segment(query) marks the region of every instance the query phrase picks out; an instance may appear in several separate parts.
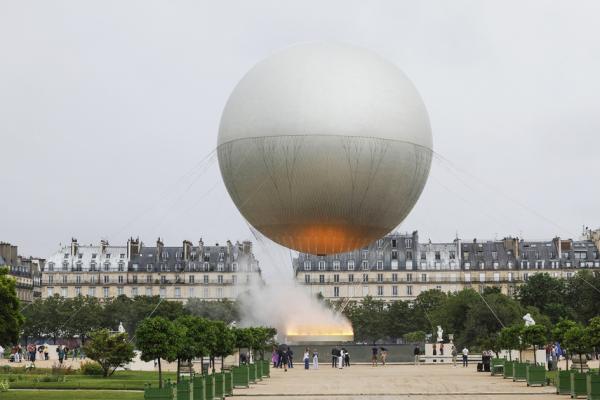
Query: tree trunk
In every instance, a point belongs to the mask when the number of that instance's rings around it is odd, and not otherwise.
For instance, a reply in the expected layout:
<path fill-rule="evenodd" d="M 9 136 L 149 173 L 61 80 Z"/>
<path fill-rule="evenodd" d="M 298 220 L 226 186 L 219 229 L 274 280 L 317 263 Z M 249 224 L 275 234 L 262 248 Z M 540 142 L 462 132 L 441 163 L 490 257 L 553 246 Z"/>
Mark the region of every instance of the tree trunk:
<path fill-rule="evenodd" d="M 177 372 L 176 383 L 178 384 L 180 380 L 180 360 L 178 357 L 177 362 Z"/>
<path fill-rule="evenodd" d="M 533 345 L 534 351 L 534 364 L 537 364 L 536 353 L 536 345 Z"/>
<path fill-rule="evenodd" d="M 238 366 L 241 366 L 241 348 L 238 348 Z"/>
<path fill-rule="evenodd" d="M 569 369 L 569 361 L 567 352 L 565 350 L 565 355 L 566 367 L 567 372 Z"/>
<path fill-rule="evenodd" d="M 580 352 L 579 356 L 580 360 L 580 372 L 583 373 L 582 355 Z"/>
<path fill-rule="evenodd" d="M 162 377 L 161 362 L 160 358 L 158 358 L 158 362 L 159 376 L 159 388 L 162 388 L 163 386 Z"/>

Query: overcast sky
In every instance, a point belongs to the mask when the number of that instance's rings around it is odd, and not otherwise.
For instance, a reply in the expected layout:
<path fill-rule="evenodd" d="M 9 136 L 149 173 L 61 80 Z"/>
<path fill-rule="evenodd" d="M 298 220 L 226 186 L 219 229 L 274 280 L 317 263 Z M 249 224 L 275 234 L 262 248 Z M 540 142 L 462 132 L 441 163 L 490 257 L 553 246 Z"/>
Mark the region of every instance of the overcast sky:
<path fill-rule="evenodd" d="M 161 235 L 167 244 L 176 245 L 186 238 L 196 242 L 201 236 L 209 243 L 253 238 L 224 188 L 215 162 L 200 161 L 215 148 L 220 115 L 231 90 L 247 70 L 274 51 L 302 41 L 340 41 L 372 49 L 402 68 L 419 89 L 431 117 L 436 158 L 429 182 L 413 212 L 400 226 L 401 231 L 419 230 L 423 240 L 450 241 L 458 234 L 463 239 L 500 237 L 511 234 L 531 238 L 572 237 L 580 233 L 582 224 L 600 227 L 600 2 L 594 1 L 294 1 L 0 1 L 0 239 L 19 245 L 21 254 L 46 257 L 73 236 L 88 244 L 107 237 L 112 244 L 122 243 L 132 234 L 150 245 Z"/>

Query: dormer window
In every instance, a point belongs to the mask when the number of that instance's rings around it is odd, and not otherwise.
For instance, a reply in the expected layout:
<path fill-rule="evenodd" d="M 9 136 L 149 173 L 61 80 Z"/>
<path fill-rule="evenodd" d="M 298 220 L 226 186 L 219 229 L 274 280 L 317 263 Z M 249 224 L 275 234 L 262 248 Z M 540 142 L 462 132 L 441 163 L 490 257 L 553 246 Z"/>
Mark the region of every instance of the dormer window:
<path fill-rule="evenodd" d="M 111 258 L 111 254 L 109 253 L 107 253 L 106 256 L 107 259 L 110 259 Z"/>

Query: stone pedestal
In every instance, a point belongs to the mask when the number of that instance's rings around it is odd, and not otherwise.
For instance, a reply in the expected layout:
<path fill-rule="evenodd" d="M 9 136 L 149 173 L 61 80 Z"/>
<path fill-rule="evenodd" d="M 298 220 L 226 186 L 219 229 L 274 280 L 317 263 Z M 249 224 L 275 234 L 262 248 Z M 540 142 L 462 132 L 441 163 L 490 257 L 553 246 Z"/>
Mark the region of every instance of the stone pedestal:
<path fill-rule="evenodd" d="M 571 359 L 571 365 L 570 370 L 575 370 L 579 372 L 583 370 L 583 372 L 588 372 L 590 368 L 587 364 L 587 360 L 585 356 L 581 357 L 581 363 L 578 355 L 574 355 Z"/>

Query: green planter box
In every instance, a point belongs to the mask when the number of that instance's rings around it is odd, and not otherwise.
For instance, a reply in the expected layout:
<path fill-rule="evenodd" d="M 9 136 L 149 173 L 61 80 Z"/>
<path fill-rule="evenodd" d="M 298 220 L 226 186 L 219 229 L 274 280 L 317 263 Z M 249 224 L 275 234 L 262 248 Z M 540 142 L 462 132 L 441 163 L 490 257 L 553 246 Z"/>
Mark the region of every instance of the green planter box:
<path fill-rule="evenodd" d="M 232 396 L 233 394 L 233 375 L 231 370 L 224 370 L 223 375 L 224 373 L 224 383 L 225 387 L 224 392 L 225 396 Z"/>
<path fill-rule="evenodd" d="M 214 399 L 223 399 L 225 396 L 225 379 L 224 373 L 220 372 L 222 373 L 217 373 L 213 374 L 214 378 Z"/>
<path fill-rule="evenodd" d="M 589 373 L 586 378 L 587 394 L 587 400 L 600 400 L 600 374 L 595 374 Z"/>
<path fill-rule="evenodd" d="M 208 374 L 204 376 L 205 388 L 205 399 L 208 400 L 213 400 L 215 397 L 215 379 L 214 375 L 208 375 Z"/>
<path fill-rule="evenodd" d="M 270 361 L 268 360 L 261 360 L 261 361 L 263 364 L 263 377 L 270 377 Z"/>
<path fill-rule="evenodd" d="M 175 388 L 169 381 L 165 381 L 163 387 L 164 388 L 152 388 L 150 384 L 145 387 L 144 394 L 144 400 L 173 400 L 175 397 Z"/>
<path fill-rule="evenodd" d="M 557 370 L 556 372 L 555 379 L 556 393 L 565 395 L 566 394 L 570 394 L 570 371 L 566 370 Z"/>
<path fill-rule="evenodd" d="M 256 378 L 258 381 L 262 381 L 263 371 L 262 373 L 263 365 L 264 365 L 261 360 L 256 360 L 254 365 L 256 366 Z"/>
<path fill-rule="evenodd" d="M 507 359 L 501 358 L 494 358 L 491 360 L 490 367 L 490 371 L 492 376 L 499 374 L 504 372 L 504 367 L 506 360 Z"/>
<path fill-rule="evenodd" d="M 546 370 L 544 366 L 540 366 L 531 364 L 526 365 L 526 378 L 527 386 L 539 385 L 544 386 L 546 385 Z"/>
<path fill-rule="evenodd" d="M 179 400 L 193 400 L 193 385 L 189 382 L 191 381 L 180 378 L 180 382 L 176 384 L 176 394 L 177 392 L 176 399 Z"/>
<path fill-rule="evenodd" d="M 199 375 L 194 377 L 192 382 L 193 386 L 193 400 L 204 400 L 206 399 L 205 394 L 206 396 L 205 387 L 205 378 L 203 375 Z"/>
<path fill-rule="evenodd" d="M 586 374 L 572 371 L 570 374 L 570 392 L 571 398 L 576 398 L 580 396 L 587 396 L 587 389 Z"/>
<path fill-rule="evenodd" d="M 248 364 L 249 372 L 249 382 L 252 383 L 256 383 L 257 378 L 256 374 L 257 372 L 256 368 L 256 364 Z"/>
<path fill-rule="evenodd" d="M 239 365 L 241 366 L 232 367 L 233 383 L 234 388 L 238 387 L 242 387 L 249 388 L 249 369 L 247 365 Z"/>
<path fill-rule="evenodd" d="M 510 378 L 512 378 L 514 361 L 506 361 L 504 367 L 503 376 L 505 379 Z"/>
<path fill-rule="evenodd" d="M 512 378 L 513 376 L 513 381 L 526 381 L 526 370 L 527 364 L 525 363 L 517 362 L 513 364 L 513 371 Z"/>

